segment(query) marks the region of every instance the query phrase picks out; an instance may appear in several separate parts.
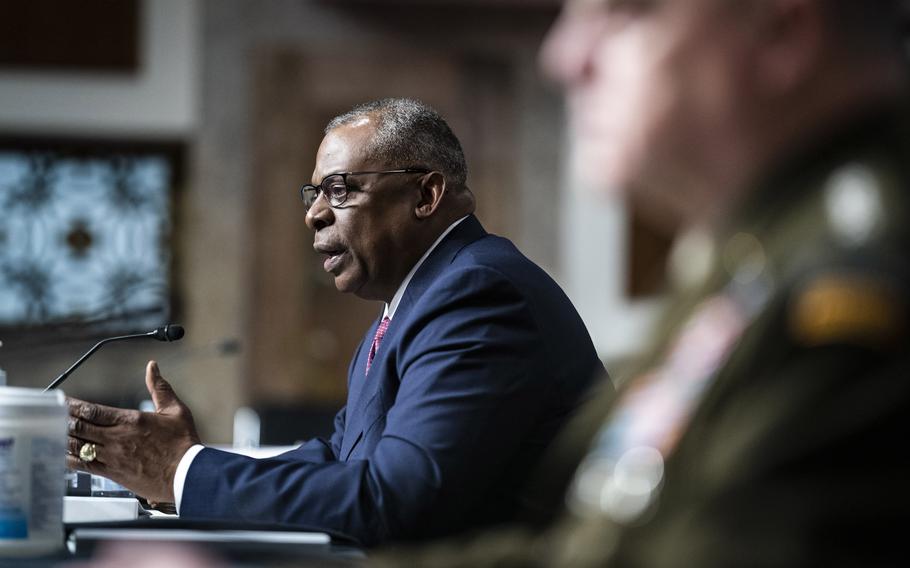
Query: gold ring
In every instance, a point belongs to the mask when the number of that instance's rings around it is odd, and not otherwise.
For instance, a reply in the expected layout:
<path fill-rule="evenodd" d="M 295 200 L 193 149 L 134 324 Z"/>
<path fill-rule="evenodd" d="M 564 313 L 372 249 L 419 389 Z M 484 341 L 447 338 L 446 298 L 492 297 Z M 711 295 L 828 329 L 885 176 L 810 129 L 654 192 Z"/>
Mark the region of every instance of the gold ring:
<path fill-rule="evenodd" d="M 91 462 L 95 460 L 97 456 L 96 451 L 96 445 L 93 443 L 85 443 L 80 447 L 79 454 L 79 458 L 83 461 L 87 463 Z"/>

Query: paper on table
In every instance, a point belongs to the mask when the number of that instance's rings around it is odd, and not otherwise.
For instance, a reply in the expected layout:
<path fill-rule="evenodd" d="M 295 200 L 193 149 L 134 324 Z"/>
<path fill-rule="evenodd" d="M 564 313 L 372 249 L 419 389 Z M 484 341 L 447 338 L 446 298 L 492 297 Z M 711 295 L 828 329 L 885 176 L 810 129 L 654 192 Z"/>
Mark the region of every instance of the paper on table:
<path fill-rule="evenodd" d="M 331 540 L 329 534 L 316 532 L 278 531 L 233 530 L 200 530 L 153 528 L 148 529 L 92 528 L 74 528 L 69 539 L 136 541 L 203 542 L 242 542 L 272 544 L 330 544 Z"/>

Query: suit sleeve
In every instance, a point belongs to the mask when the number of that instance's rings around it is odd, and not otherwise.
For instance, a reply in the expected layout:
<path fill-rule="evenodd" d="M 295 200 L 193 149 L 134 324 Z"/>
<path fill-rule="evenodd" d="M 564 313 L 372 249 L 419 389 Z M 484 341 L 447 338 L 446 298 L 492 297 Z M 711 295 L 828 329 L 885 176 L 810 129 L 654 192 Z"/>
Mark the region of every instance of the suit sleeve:
<path fill-rule="evenodd" d="M 186 515 L 198 517 L 222 517 L 316 527 L 347 534 L 368 546 L 390 539 L 442 532 L 462 520 L 477 504 L 536 419 L 550 385 L 540 358 L 545 349 L 527 303 L 515 285 L 492 269 L 474 269 L 458 272 L 435 283 L 422 297 L 432 301 L 413 306 L 414 318 L 399 341 L 390 347 L 400 380 L 398 393 L 386 393 L 392 399 L 378 443 L 367 459 L 344 462 L 305 460 L 312 447 L 261 461 L 206 448 L 190 468 L 183 506 Z"/>
<path fill-rule="evenodd" d="M 314 438 L 303 444 L 299 447 L 284 453 L 282 455 L 292 459 L 316 463 L 322 463 L 338 460 L 340 450 L 341 440 L 344 430 L 346 411 L 344 406 L 336 415 L 334 419 L 334 426 L 332 436 L 327 440 L 320 438 Z"/>

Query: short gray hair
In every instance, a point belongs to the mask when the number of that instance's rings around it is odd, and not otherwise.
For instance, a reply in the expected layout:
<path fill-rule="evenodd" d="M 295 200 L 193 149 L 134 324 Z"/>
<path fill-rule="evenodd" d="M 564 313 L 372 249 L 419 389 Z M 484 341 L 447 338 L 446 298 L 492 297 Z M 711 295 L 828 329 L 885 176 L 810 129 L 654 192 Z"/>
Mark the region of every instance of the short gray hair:
<path fill-rule="evenodd" d="M 363 150 L 368 160 L 381 162 L 391 168 L 425 168 L 443 173 L 449 185 L 457 190 L 466 187 L 467 168 L 461 144 L 448 125 L 438 112 L 421 101 L 407 98 L 385 98 L 358 105 L 351 110 L 332 119 L 325 128 L 326 134 L 339 127 L 350 124 L 367 115 L 374 117 L 377 122 L 375 134 Z"/>

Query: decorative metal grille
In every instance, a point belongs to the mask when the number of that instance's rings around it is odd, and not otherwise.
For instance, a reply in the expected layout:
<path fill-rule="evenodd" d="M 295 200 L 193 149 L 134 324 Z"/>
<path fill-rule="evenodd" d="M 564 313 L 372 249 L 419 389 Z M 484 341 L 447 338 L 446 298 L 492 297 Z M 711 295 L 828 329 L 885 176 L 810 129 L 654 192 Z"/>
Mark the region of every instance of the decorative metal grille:
<path fill-rule="evenodd" d="M 174 177 L 174 162 L 168 155 L 149 153 L 67 154 L 44 149 L 18 150 L 0 149 L 0 327 L 26 327 L 51 325 L 55 323 L 124 318 L 131 325 L 156 325 L 170 313 L 171 226 L 171 195 Z"/>

